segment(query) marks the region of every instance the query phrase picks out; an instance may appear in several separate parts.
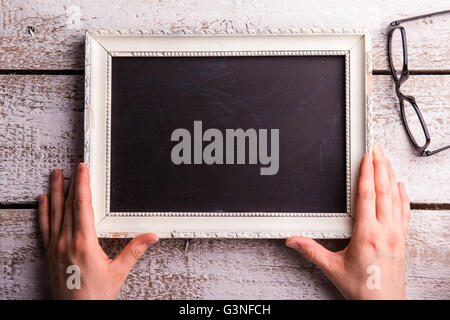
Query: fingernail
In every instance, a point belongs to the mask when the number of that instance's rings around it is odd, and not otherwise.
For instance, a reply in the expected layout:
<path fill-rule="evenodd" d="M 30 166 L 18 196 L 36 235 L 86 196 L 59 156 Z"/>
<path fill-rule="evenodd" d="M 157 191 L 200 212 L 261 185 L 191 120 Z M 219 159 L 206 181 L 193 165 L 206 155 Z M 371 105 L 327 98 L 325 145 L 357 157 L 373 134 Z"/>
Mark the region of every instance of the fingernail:
<path fill-rule="evenodd" d="M 158 236 L 155 234 L 153 234 L 151 239 L 149 239 L 144 242 L 147 247 L 154 244 L 158 242 L 159 240 Z"/>
<path fill-rule="evenodd" d="M 381 144 L 375 143 L 373 147 L 374 154 L 377 154 L 381 156 L 384 156 L 384 153 L 380 145 Z"/>
<path fill-rule="evenodd" d="M 52 173 L 52 177 L 53 179 L 57 179 L 59 176 L 59 170 L 53 170 Z"/>
<path fill-rule="evenodd" d="M 157 242 L 159 241 L 157 240 L 147 240 L 146 242 L 145 240 L 145 245 L 148 247 L 156 243 Z"/>
<path fill-rule="evenodd" d="M 38 203 L 41 204 L 44 202 L 44 195 L 42 194 L 38 196 Z"/>
<path fill-rule="evenodd" d="M 81 161 L 78 165 L 77 172 L 80 173 L 81 173 L 81 172 L 83 169 L 83 164 Z"/>
<path fill-rule="evenodd" d="M 286 247 L 287 246 L 290 248 L 295 249 L 299 249 L 299 248 L 298 244 L 294 241 L 287 241 L 286 243 Z"/>
<path fill-rule="evenodd" d="M 152 241 L 145 241 L 144 245 L 145 243 L 145 246 L 149 247 L 150 246 L 155 242 Z"/>

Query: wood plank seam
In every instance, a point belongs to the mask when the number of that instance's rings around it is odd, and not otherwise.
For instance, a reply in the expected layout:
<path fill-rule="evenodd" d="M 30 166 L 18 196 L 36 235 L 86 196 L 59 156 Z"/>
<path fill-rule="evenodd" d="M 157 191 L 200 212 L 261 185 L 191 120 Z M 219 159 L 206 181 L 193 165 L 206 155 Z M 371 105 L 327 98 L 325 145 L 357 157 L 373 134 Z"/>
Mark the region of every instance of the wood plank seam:
<path fill-rule="evenodd" d="M 119 298 L 124 299 L 142 298 L 151 299 L 297 299 L 331 299 L 342 298 L 336 289 L 320 270 L 294 251 L 286 247 L 283 240 L 240 240 L 198 239 L 190 241 L 189 250 L 185 251 L 185 240 L 168 239 L 161 241 L 150 248 L 132 270 L 122 288 Z M 50 291 L 45 251 L 42 246 L 36 210 L 0 210 L 0 299 L 30 299 L 50 297 Z M 406 247 L 407 261 L 406 283 L 407 287 L 407 297 L 411 299 L 448 299 L 450 291 L 448 260 L 450 254 L 447 237 L 450 218 L 450 211 L 440 211 L 433 214 L 423 210 L 412 212 Z M 113 257 L 128 243 L 128 239 L 101 239 L 100 243 L 108 256 Z M 319 242 L 329 249 L 335 251 L 342 249 L 348 242 L 344 240 L 320 240 Z"/>
<path fill-rule="evenodd" d="M 0 75 L 84 75 L 84 69 L 0 69 Z M 409 70 L 410 75 L 450 75 L 450 69 L 445 69 L 443 70 Z M 390 71 L 386 70 L 372 70 L 372 75 L 391 75 Z"/>
<path fill-rule="evenodd" d="M 442 210 L 450 210 L 450 203 L 412 203 L 410 204 L 411 210 L 427 210 L 431 211 Z M 1 202 L 0 205 L 0 209 L 37 209 L 38 207 L 38 203 L 36 202 L 26 202 L 22 203 L 8 202 Z"/>

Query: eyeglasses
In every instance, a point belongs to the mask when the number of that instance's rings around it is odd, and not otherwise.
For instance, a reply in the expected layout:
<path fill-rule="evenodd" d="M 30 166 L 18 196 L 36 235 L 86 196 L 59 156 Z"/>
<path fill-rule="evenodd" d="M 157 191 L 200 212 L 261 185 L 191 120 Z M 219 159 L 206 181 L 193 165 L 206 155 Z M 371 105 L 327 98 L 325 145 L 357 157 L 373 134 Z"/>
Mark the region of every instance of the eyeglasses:
<path fill-rule="evenodd" d="M 417 155 L 425 157 L 429 156 L 450 148 L 450 145 L 444 147 L 433 151 L 426 150 L 430 143 L 430 136 L 421 112 L 415 101 L 415 97 L 408 95 L 404 95 L 400 90 L 401 85 L 409 78 L 407 47 L 406 32 L 404 28 L 401 24 L 405 22 L 432 16 L 450 13 L 450 10 L 437 12 L 394 21 L 390 23 L 387 30 L 388 44 L 388 59 L 391 72 L 395 85 L 395 91 L 399 101 L 402 120 Z M 394 57 L 393 53 L 401 53 L 397 50 L 402 50 L 401 54 L 402 62 L 401 71 L 399 75 L 394 64 Z M 393 36 L 400 33 L 401 37 L 401 49 L 396 49 L 400 46 L 392 47 Z M 396 50 L 398 52 L 392 52 Z"/>

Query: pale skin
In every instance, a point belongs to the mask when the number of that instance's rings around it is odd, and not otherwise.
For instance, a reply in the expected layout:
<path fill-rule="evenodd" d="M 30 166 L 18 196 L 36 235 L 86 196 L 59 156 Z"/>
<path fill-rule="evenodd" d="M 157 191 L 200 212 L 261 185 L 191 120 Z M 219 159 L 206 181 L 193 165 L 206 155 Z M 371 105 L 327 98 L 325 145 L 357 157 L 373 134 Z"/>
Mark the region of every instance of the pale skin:
<path fill-rule="evenodd" d="M 373 147 L 373 154 L 366 154 L 361 162 L 360 173 L 356 203 L 355 221 L 352 239 L 344 250 L 337 252 L 331 252 L 313 240 L 305 237 L 291 237 L 286 240 L 286 245 L 300 252 L 308 259 L 319 267 L 343 295 L 346 299 L 405 299 L 405 241 L 410 215 L 410 205 L 404 183 L 397 183 L 395 175 L 391 165 L 378 144 Z M 374 267 L 379 270 L 380 281 L 378 289 L 367 284 L 369 277 Z"/>
<path fill-rule="evenodd" d="M 286 245 L 298 251 L 322 269 L 325 274 L 347 299 L 405 299 L 405 241 L 410 213 L 408 197 L 403 183 L 397 183 L 392 167 L 380 147 L 376 145 L 372 154 L 365 154 L 361 164 L 353 236 L 349 244 L 344 250 L 337 252 L 329 251 L 310 238 L 293 237 L 286 239 Z M 158 241 L 157 235 L 152 233 L 143 234 L 132 240 L 116 258 L 110 259 L 104 252 L 99 244 L 95 230 L 88 167 L 81 162 L 73 175 L 68 195 L 64 196 L 64 178 L 61 170 L 54 170 L 51 178 L 50 195 L 39 195 L 39 218 L 42 237 L 49 261 L 50 279 L 54 297 L 58 299 L 115 299 L 130 270 L 147 248 Z M 69 265 L 76 265 L 80 268 L 81 278 L 81 289 L 68 289 L 66 282 L 68 278 L 66 270 Z M 367 282 L 368 277 L 367 268 L 374 265 L 379 267 L 381 276 L 380 289 L 369 289 Z"/>
<path fill-rule="evenodd" d="M 80 163 L 77 168 L 72 179 L 68 195 L 64 197 L 64 178 L 61 170 L 53 170 L 50 189 L 51 193 L 50 199 L 47 195 L 39 195 L 39 219 L 41 232 L 49 263 L 50 278 L 53 295 L 57 299 L 116 299 L 122 285 L 131 269 L 135 263 L 148 247 L 158 241 L 157 235 L 150 233 L 141 235 L 132 240 L 114 259 L 110 259 L 105 253 L 99 244 L 94 225 L 94 218 L 89 181 L 89 170 L 85 164 Z M 66 282 L 69 276 L 66 272 L 67 266 L 76 265 L 80 268 L 81 280 L 80 289 L 68 289 Z"/>

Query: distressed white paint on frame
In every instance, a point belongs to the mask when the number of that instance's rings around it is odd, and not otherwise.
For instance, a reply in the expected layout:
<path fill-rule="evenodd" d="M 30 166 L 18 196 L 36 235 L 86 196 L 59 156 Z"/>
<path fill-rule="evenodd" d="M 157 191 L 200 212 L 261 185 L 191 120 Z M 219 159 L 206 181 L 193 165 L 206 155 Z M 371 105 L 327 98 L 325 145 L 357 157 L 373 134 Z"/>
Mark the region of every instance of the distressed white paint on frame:
<path fill-rule="evenodd" d="M 370 111 L 370 92 L 368 91 L 371 71 L 371 60 L 369 36 L 362 32 L 354 32 L 256 36 L 252 35 L 154 36 L 145 31 L 98 30 L 86 32 L 86 95 L 85 160 L 91 168 L 92 176 L 91 183 L 97 232 L 99 236 L 108 237 L 143 233 L 151 229 L 161 237 L 193 237 L 284 238 L 290 235 L 302 234 L 316 238 L 348 238 L 351 233 L 352 221 L 351 217 L 359 164 L 363 154 L 371 145 L 366 139 L 370 136 L 371 125 L 367 121 L 367 107 Z M 111 80 L 111 56 L 194 56 L 261 55 L 346 55 L 346 71 L 345 84 L 346 88 L 347 202 L 347 212 L 340 214 L 297 213 L 297 217 L 292 218 L 292 214 L 274 213 L 222 213 L 212 212 L 194 213 L 186 212 L 168 213 L 113 213 L 109 212 L 110 114 Z M 231 215 L 241 217 L 237 220 L 226 217 Z"/>

